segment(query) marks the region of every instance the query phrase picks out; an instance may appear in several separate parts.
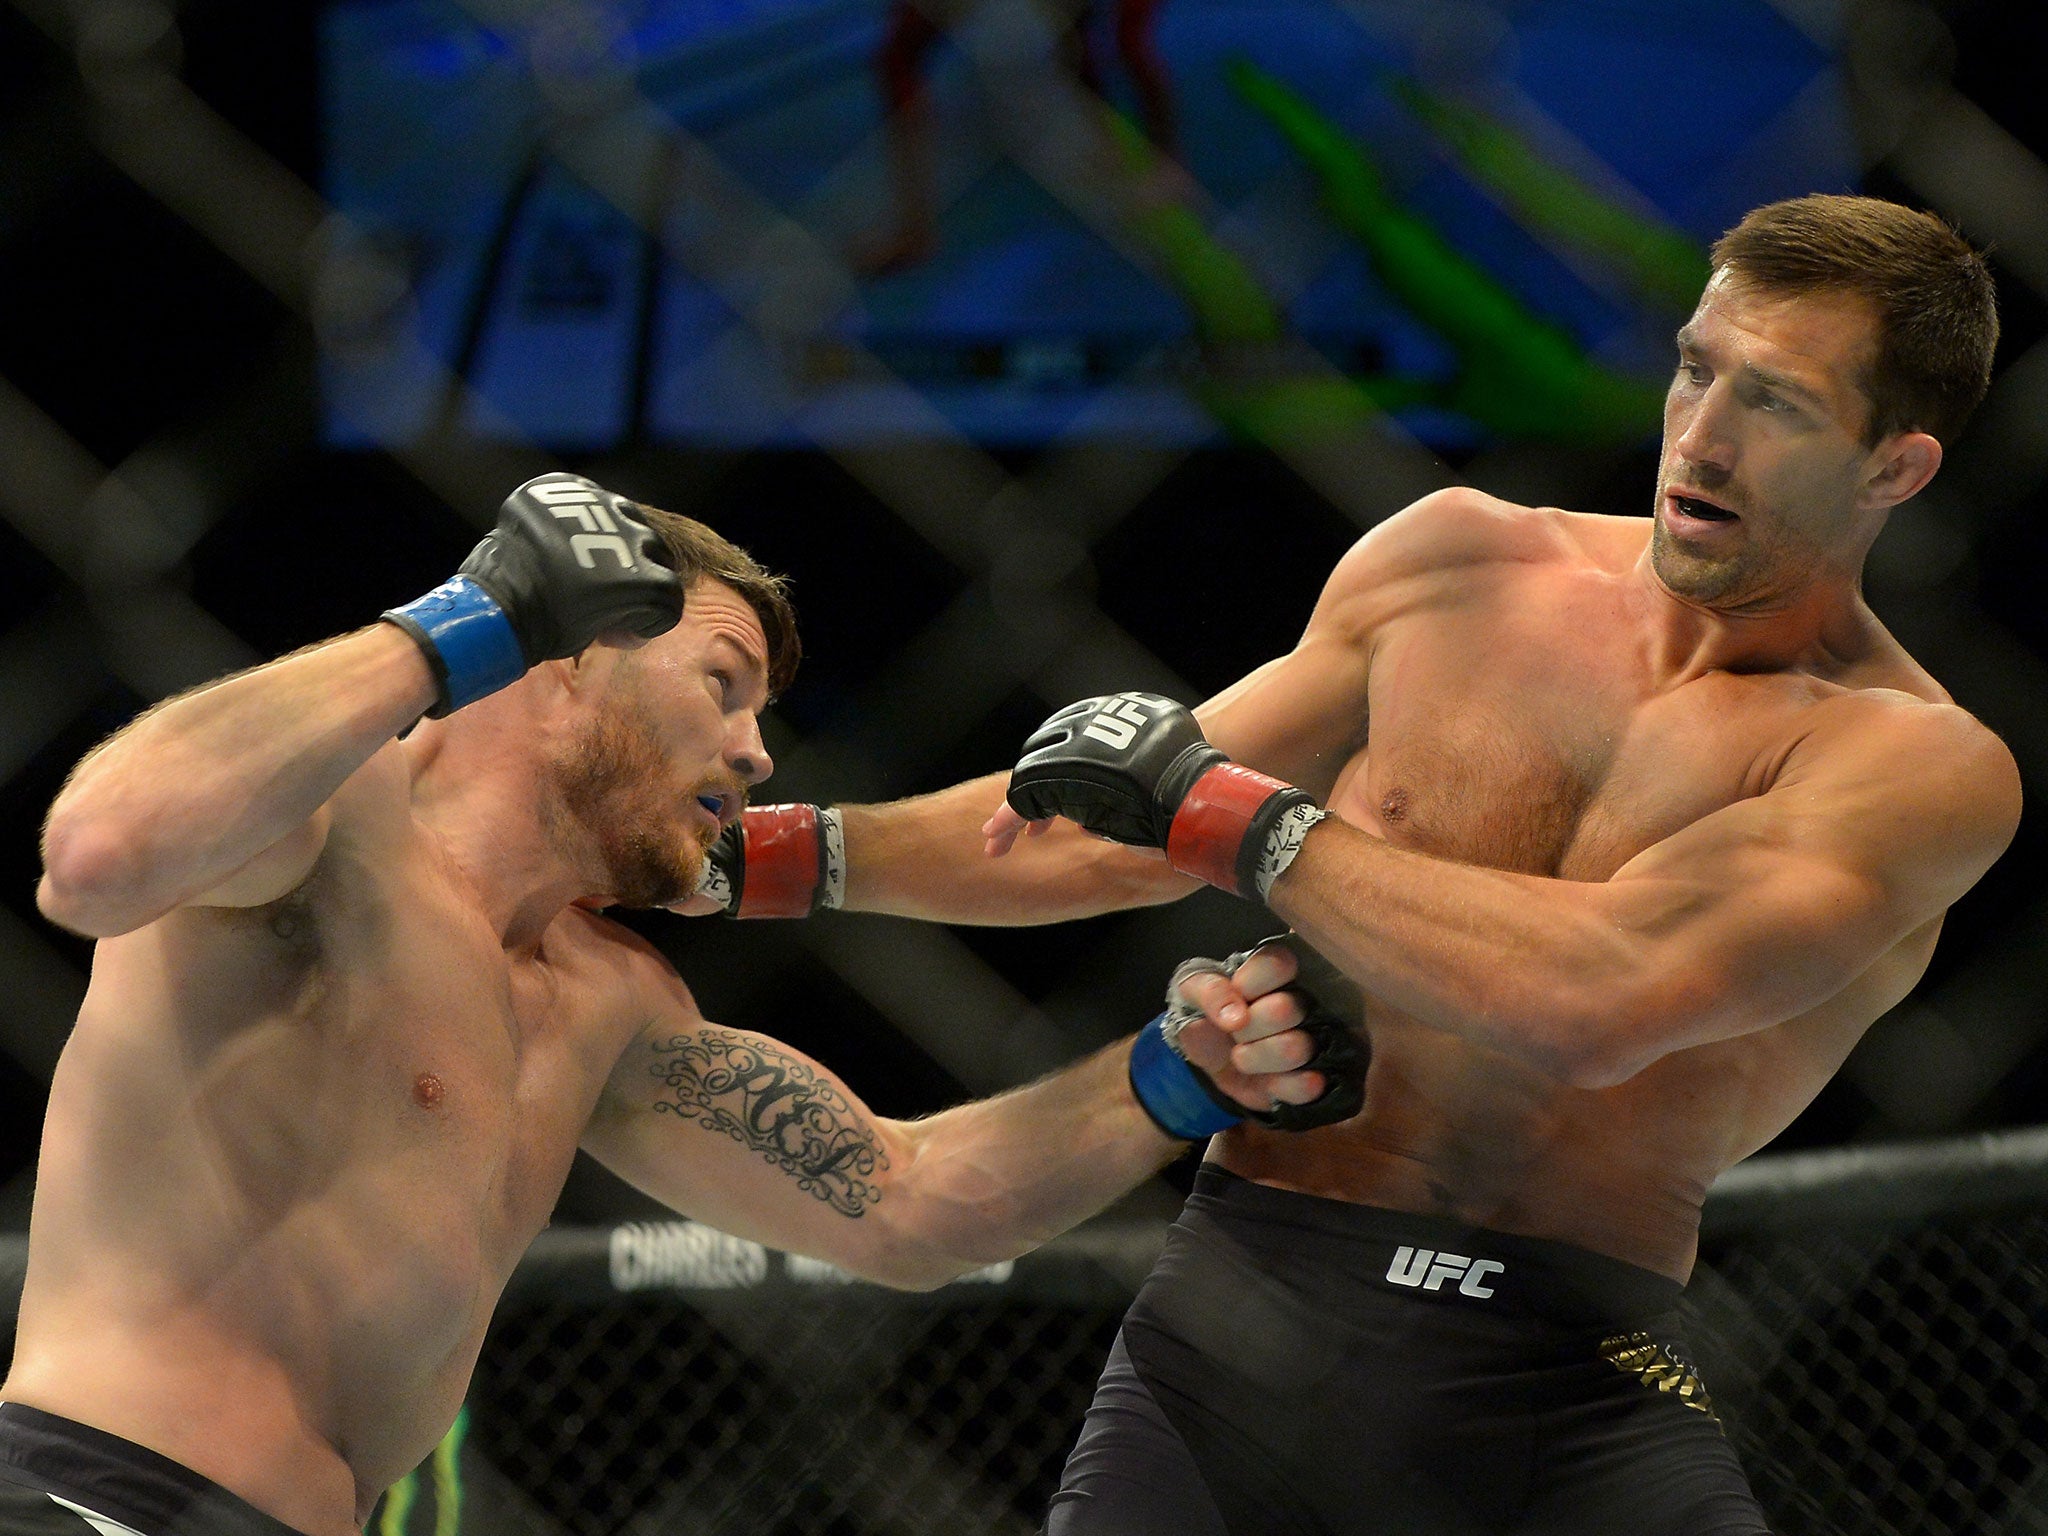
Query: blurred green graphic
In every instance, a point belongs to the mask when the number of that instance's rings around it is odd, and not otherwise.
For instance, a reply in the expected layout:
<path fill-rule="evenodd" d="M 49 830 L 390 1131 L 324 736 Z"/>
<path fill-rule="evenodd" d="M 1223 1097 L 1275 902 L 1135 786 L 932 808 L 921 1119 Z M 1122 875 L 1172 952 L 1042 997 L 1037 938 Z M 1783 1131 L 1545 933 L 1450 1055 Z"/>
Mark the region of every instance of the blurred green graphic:
<path fill-rule="evenodd" d="M 1632 377 L 1595 361 L 1565 329 L 1532 309 L 1420 217 L 1398 204 L 1368 150 L 1276 77 L 1245 60 L 1226 66 L 1231 86 L 1276 129 L 1316 179 L 1330 220 L 1361 247 L 1391 297 L 1451 347 L 1457 364 L 1450 381 L 1394 377 L 1347 378 L 1289 336 L 1284 312 L 1245 262 L 1208 231 L 1186 197 L 1172 196 L 1165 164 L 1134 124 L 1112 113 L 1111 125 L 1142 187 L 1133 224 L 1192 314 L 1208 360 L 1198 394 L 1229 431 L 1268 445 L 1368 430 L 1384 410 L 1423 403 L 1461 414 L 1496 438 L 1621 447 L 1653 435 L 1660 421 L 1664 383 Z M 1462 170 L 1535 234 L 1607 269 L 1642 302 L 1677 315 L 1688 313 L 1707 277 L 1707 257 L 1689 237 L 1547 161 L 1504 123 L 1391 75 L 1387 90 L 1443 140 Z"/>

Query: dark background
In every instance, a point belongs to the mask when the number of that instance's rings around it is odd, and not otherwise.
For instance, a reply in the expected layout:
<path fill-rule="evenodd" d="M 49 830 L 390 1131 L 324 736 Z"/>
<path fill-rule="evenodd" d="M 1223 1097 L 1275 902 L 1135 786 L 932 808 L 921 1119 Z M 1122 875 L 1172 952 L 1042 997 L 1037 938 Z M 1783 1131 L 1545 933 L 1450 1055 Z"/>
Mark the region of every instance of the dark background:
<path fill-rule="evenodd" d="M 352 627 L 446 576 L 514 483 L 555 463 L 536 451 L 444 436 L 396 455 L 318 447 L 317 335 L 352 298 L 323 255 L 312 7 L 0 0 L 0 1222 L 24 1222 L 46 1082 L 83 987 L 90 949 L 35 914 L 36 827 L 69 766 L 96 741 L 164 693 Z M 1088 691 L 1135 685 L 1205 695 L 1292 644 L 1329 566 L 1363 529 L 1430 485 L 1459 478 L 1516 499 L 1626 514 L 1647 511 L 1654 454 L 1501 447 L 1433 461 L 1409 443 L 1341 463 L 1249 445 L 1173 452 L 1079 444 L 993 454 L 960 443 L 712 455 L 645 444 L 566 463 L 630 494 L 703 517 L 794 577 L 810 659 L 767 728 L 780 765 L 773 798 L 869 799 L 921 792 L 1002 765 L 1046 709 Z M 1873 557 L 1868 595 L 1910 650 L 2012 745 L 2033 796 L 2048 779 L 2048 626 L 2038 594 L 2048 453 L 2048 179 L 2034 122 L 2048 17 L 2032 3 L 1850 4 L 1838 19 L 1872 190 L 1941 211 L 1994 254 L 2007 327 L 1993 396 L 1929 493 L 1897 516 Z M 715 1018 L 779 1035 L 838 1068 L 882 1112 L 912 1113 L 1026 1078 L 1142 1022 L 1174 960 L 1258 935 L 1260 914 L 1209 893 L 1170 909 L 1033 932 L 950 930 L 839 915 L 798 926 L 646 919 Z M 2031 817 L 2008 855 L 1955 911 L 1926 982 L 1872 1036 L 1782 1144 L 1809 1145 L 1933 1135 L 2037 1120 L 2048 1052 L 2048 922 L 2041 833 Z M 565 1216 L 612 1215 L 627 1198 L 586 1169 L 571 1184 Z M 1715 80 L 1673 79 L 1673 112 Z"/>

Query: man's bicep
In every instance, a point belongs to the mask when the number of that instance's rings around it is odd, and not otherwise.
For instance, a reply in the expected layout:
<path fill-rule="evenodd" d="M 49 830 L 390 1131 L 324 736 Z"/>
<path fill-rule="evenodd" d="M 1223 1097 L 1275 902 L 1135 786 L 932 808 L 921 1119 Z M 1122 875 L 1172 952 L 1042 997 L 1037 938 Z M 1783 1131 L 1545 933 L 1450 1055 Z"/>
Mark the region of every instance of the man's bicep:
<path fill-rule="evenodd" d="M 836 1076 L 800 1052 L 759 1035 L 692 1019 L 668 1019 L 642 1032 L 619 1061 L 583 1140 L 585 1150 L 634 1186 L 679 1211 L 729 1232 L 781 1248 L 845 1262 L 860 1254 L 900 1152 L 888 1129 Z"/>
<path fill-rule="evenodd" d="M 1674 1038 L 1662 1042 L 1667 1049 L 1769 1026 L 1820 1004 L 1844 987 L 1914 927 L 1878 879 L 1831 855 L 1795 848 L 1767 832 L 1751 840 L 1738 824 L 1758 817 L 1727 817 L 1706 854 L 1697 849 L 1704 838 L 1682 834 L 1614 878 L 1605 889 L 1617 932 L 1632 955 L 1637 1005 L 1622 1010 L 1624 1017 L 1670 1018 Z"/>
<path fill-rule="evenodd" d="M 1979 741 L 1960 736 L 1944 723 L 1915 720 L 1903 731 L 1852 730 L 1803 743 L 1769 791 L 1711 814 L 1637 856 L 1619 870 L 1606 887 L 1619 921 L 1641 941 L 1673 989 L 1698 993 L 1703 1011 L 1727 1028 L 1756 1027 L 1816 1006 L 1873 965 L 1899 942 L 1937 918 L 1978 879 L 2009 840 L 2014 813 L 1997 764 L 2005 750 L 1978 727 Z"/>
<path fill-rule="evenodd" d="M 1196 712 L 1207 738 L 1236 761 L 1305 788 L 1321 802 L 1328 799 L 1343 768 L 1365 741 L 1368 711 L 1368 655 L 1348 635 L 1308 635 L 1295 650 L 1264 665 L 1200 706 Z"/>
<path fill-rule="evenodd" d="M 1695 836 L 1745 862 L 1780 860 L 1788 874 L 1831 871 L 1852 882 L 1866 882 L 1907 931 L 1943 911 L 1976 882 L 2009 842 L 2018 818 L 2018 780 L 2010 754 L 1989 731 L 1958 709 L 1909 701 L 1896 705 L 1844 698 L 1838 710 L 1796 744 L 1768 790 L 1706 819 L 1646 854 L 1641 863 L 1668 863 L 1688 855 L 1687 843 Z"/>

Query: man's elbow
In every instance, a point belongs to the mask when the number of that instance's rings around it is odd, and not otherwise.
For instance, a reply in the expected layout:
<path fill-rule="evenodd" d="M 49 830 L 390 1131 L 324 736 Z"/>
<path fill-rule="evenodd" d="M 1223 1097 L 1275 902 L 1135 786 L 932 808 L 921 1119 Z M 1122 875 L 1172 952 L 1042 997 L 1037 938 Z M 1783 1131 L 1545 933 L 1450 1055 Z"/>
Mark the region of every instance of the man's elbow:
<path fill-rule="evenodd" d="M 89 937 L 111 937 L 135 927 L 126 898 L 135 886 L 135 855 L 132 843 L 92 823 L 53 816 L 43 838 L 43 871 L 37 887 L 37 906 L 42 915 L 57 925 Z"/>
<path fill-rule="evenodd" d="M 1560 992 L 1540 1034 L 1538 1068 L 1572 1087 L 1591 1090 L 1609 1089 L 1630 1080 L 1667 1054 L 1704 1040 L 1725 1008 L 1726 993 L 1706 979 L 1668 971 L 1607 978 L 1602 984 Z"/>
<path fill-rule="evenodd" d="M 877 1244 L 856 1255 L 842 1257 L 837 1263 L 854 1278 L 890 1289 L 909 1292 L 930 1292 L 987 1266 L 989 1260 L 965 1256 L 927 1242 L 908 1239 L 896 1239 Z"/>
<path fill-rule="evenodd" d="M 1624 1041 L 1610 1037 L 1610 1032 L 1596 1027 L 1587 1030 L 1588 1038 L 1583 1044 L 1558 1051 L 1545 1070 L 1570 1087 L 1586 1090 L 1600 1090 L 1614 1087 L 1630 1080 L 1657 1058 L 1654 1054 L 1646 1054 L 1639 1048 L 1629 1049 Z"/>
<path fill-rule="evenodd" d="M 878 1224 L 858 1255 L 842 1263 L 860 1278 L 895 1289 L 927 1292 L 1011 1259 L 1052 1235 L 1037 1228 L 1013 1201 L 998 1197 L 970 1203 L 899 1201 L 892 1220 Z M 889 1210 L 886 1200 L 872 1214 L 881 1215 Z"/>
<path fill-rule="evenodd" d="M 889 1289 L 907 1292 L 924 1293 L 932 1292 L 971 1271 L 971 1267 L 950 1265 L 942 1262 L 913 1260 L 900 1255 L 893 1255 L 886 1259 L 852 1271 L 858 1278 Z"/>
<path fill-rule="evenodd" d="M 1513 1040 L 1508 1052 L 1544 1076 L 1572 1088 L 1595 1090 L 1612 1087 L 1635 1076 L 1667 1049 L 1657 1043 L 1669 1037 L 1680 1002 L 1680 991 L 1630 967 L 1581 965 L 1573 976 L 1554 976 L 1538 987 L 1520 985 L 1481 1000 L 1479 1011 L 1498 1020 L 1497 1033 Z"/>
<path fill-rule="evenodd" d="M 1618 1048 L 1605 1019 L 1592 1012 L 1554 1007 L 1520 1014 L 1503 1034 L 1513 1033 L 1505 1053 L 1541 1075 L 1567 1087 L 1593 1089 L 1612 1086 L 1640 1069 L 1629 1064 Z"/>

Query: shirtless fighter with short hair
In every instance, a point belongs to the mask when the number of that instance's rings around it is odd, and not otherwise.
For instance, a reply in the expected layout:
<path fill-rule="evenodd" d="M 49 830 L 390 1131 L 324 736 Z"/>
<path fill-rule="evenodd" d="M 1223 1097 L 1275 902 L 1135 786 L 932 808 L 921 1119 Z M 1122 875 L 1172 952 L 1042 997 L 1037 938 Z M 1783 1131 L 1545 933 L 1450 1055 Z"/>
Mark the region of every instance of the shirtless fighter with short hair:
<path fill-rule="evenodd" d="M 2006 847 L 2019 816 L 2019 779 L 2008 751 L 1902 650 L 1861 599 L 1861 565 L 1890 512 L 1923 488 L 1988 383 L 1997 318 L 1984 262 L 1938 219 L 1870 198 L 1810 197 L 1756 210 L 1715 246 L 1713 279 L 1679 337 L 1655 504 L 1649 521 L 1516 506 L 1465 488 L 1430 495 L 1369 533 L 1334 569 L 1299 644 L 1196 712 L 1141 694 L 1090 700 L 1055 715 L 1031 741 L 986 832 L 995 861 L 962 853 L 1001 786 L 987 779 L 914 802 L 843 810 L 844 904 L 949 920 L 1044 921 L 1182 893 L 1194 876 L 1264 903 L 1361 985 L 1372 1056 L 1361 1114 L 1292 1139 L 1250 1125 L 1218 1135 L 1165 1255 L 1131 1310 L 1049 1519 L 1053 1536 L 1290 1533 L 1756 1536 L 1765 1522 L 1671 1327 L 1710 1183 L 1785 1127 L 1926 967 L 1945 913 Z M 1213 974 L 1186 985 L 1242 1041 L 1242 992 Z M 1165 863 L 1060 828 L 1017 841 L 1019 829 L 1055 816 L 1166 854 Z"/>
<path fill-rule="evenodd" d="M 1214 1091 L 1261 1112 L 1331 1092 L 1316 1072 L 1239 1073 L 1222 1034 L 1197 1020 L 1128 1087 L 1129 1050 L 1117 1046 L 1029 1088 L 909 1124 L 874 1117 L 832 1073 L 772 1040 L 710 1024 L 659 953 L 596 909 L 666 903 L 698 887 L 705 849 L 771 768 L 756 716 L 798 660 L 782 584 L 705 526 L 624 501 L 573 475 L 548 475 L 518 490 L 457 578 L 370 628 L 202 689 L 150 712 L 82 762 L 49 814 L 40 902 L 52 919 L 100 939 L 87 998 L 52 1082 L 13 1367 L 0 1398 L 0 1529 L 116 1536 L 341 1536 L 358 1531 L 382 1491 L 426 1456 L 458 1412 L 497 1295 L 556 1201 L 578 1144 L 651 1195 L 719 1227 L 892 1284 L 922 1288 L 1024 1250 L 1098 1209 L 1183 1148 L 1159 1128 Z M 1300 1001 L 1281 992 L 1254 1010 L 1280 1043 L 1241 1065 L 1304 1063 Z M 1285 979 L 1267 958 L 1250 985 Z"/>

